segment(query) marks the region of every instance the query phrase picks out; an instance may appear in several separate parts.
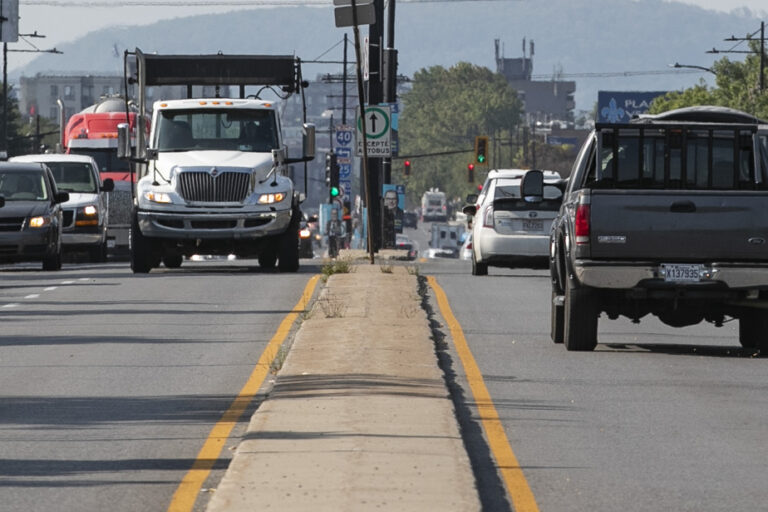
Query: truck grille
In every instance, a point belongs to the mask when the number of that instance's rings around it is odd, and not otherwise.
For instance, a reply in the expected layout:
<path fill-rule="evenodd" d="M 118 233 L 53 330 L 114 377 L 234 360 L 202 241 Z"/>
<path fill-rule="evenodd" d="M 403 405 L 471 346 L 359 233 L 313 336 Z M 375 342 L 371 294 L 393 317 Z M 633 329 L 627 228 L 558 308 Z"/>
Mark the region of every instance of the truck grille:
<path fill-rule="evenodd" d="M 24 221 L 24 217 L 10 217 L 6 218 L 0 218 L 0 232 L 13 232 L 20 231 L 22 227 Z"/>
<path fill-rule="evenodd" d="M 190 171 L 178 173 L 178 189 L 181 196 L 187 201 L 204 202 L 243 202 L 247 196 L 250 174 L 245 172 L 221 172 L 214 178 L 210 172 Z"/>
<path fill-rule="evenodd" d="M 131 183 L 124 181 L 115 181 L 115 189 L 108 194 L 108 209 L 109 213 L 108 222 L 108 226 L 130 225 L 132 214 L 132 206 L 133 200 L 132 198 Z"/>

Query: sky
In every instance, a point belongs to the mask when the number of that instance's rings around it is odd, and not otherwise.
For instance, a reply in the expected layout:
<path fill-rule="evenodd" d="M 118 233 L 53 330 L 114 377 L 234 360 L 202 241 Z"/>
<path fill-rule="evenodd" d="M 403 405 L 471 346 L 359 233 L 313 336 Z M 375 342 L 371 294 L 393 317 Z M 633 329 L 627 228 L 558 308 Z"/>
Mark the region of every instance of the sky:
<path fill-rule="evenodd" d="M 77 39 L 88 32 L 113 26 L 148 24 L 164 19 L 212 13 L 228 12 L 233 10 L 253 7 L 236 7 L 232 5 L 243 2 L 219 0 L 225 5 L 216 6 L 217 0 L 211 0 L 208 5 L 179 8 L 164 6 L 102 6 L 111 3 L 103 0 L 92 0 L 92 6 L 82 6 L 89 1 L 65 0 L 20 0 L 19 12 L 20 16 L 19 32 L 23 34 L 36 32 L 47 37 L 43 38 L 28 38 L 39 50 L 46 50 Z M 675 0 L 705 8 L 727 12 L 745 7 L 768 15 L 768 2 L 764 0 Z M 26 64 L 35 57 L 34 53 L 15 52 L 9 54 L 8 63 L 9 72 Z M 21 41 L 9 45 L 9 49 L 19 49 L 30 50 L 34 48 Z M 283 0 L 286 4 L 295 3 L 302 0 Z M 159 0 L 151 0 L 144 3 L 163 3 Z M 199 0 L 195 0 L 187 3 L 203 3 Z M 516 0 L 526 2 L 540 0 Z M 308 0 L 314 4 L 319 0 Z M 327 0 L 329 7 L 333 0 Z M 134 0 L 133 4 L 142 3 Z M 257 0 L 252 4 L 261 3 Z"/>

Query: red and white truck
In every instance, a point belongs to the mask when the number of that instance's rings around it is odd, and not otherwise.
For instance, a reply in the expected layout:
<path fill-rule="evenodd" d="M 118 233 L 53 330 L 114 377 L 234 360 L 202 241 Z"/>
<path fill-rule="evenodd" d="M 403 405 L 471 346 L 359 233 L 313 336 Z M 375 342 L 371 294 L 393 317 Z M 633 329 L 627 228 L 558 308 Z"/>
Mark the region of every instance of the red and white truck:
<path fill-rule="evenodd" d="M 98 165 L 101 179 L 111 178 L 115 184 L 115 188 L 109 195 L 109 221 L 107 235 L 108 248 L 112 252 L 128 252 L 132 202 L 131 193 L 131 163 L 117 158 L 117 125 L 127 122 L 135 142 L 135 130 L 137 114 L 135 107 L 130 104 L 126 105 L 125 99 L 119 96 L 109 96 L 71 116 L 63 133 L 62 144 L 66 153 L 92 156 Z M 148 134 L 148 125 L 145 130 Z"/>

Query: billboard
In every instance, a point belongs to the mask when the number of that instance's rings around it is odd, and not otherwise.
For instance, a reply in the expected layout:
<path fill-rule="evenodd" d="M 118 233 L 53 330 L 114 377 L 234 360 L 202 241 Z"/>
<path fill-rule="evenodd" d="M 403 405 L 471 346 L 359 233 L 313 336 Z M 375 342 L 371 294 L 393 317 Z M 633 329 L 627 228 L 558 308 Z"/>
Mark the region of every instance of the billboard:
<path fill-rule="evenodd" d="M 598 98 L 597 117 L 596 122 L 601 123 L 628 123 L 633 117 L 647 112 L 653 99 L 659 96 L 665 95 L 668 91 L 598 91 Z"/>

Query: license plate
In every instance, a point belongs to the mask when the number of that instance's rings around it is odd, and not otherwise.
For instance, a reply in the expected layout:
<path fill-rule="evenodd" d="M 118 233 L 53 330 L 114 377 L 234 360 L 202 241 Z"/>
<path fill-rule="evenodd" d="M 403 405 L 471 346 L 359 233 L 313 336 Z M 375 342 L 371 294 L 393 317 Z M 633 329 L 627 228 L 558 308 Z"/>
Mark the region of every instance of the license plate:
<path fill-rule="evenodd" d="M 700 281 L 702 266 L 697 264 L 662 264 L 661 269 L 664 276 L 664 280 L 668 282 L 696 282 Z"/>
<path fill-rule="evenodd" d="M 522 220 L 522 226 L 524 231 L 543 231 L 544 227 L 544 222 L 541 220 Z"/>

